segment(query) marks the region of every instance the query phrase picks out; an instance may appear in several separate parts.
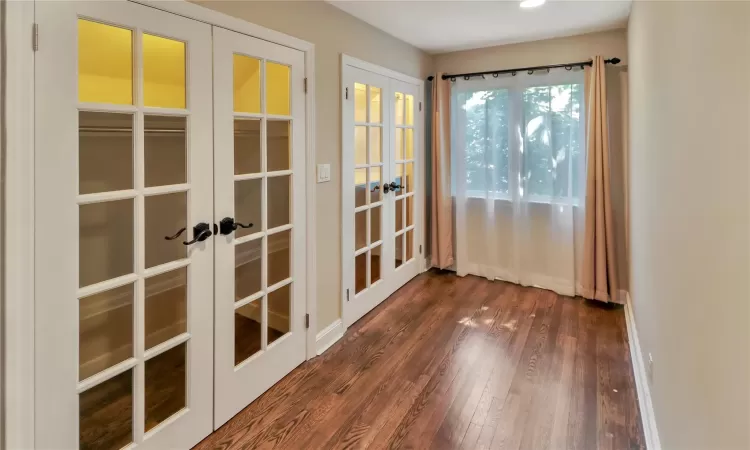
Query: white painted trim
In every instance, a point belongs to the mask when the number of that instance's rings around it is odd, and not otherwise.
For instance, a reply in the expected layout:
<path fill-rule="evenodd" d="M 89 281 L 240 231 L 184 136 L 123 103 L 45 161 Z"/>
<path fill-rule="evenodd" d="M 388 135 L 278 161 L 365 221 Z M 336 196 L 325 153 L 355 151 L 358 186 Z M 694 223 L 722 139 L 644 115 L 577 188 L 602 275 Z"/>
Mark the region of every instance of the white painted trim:
<path fill-rule="evenodd" d="M 317 334 L 316 339 L 317 355 L 321 355 L 332 346 L 340 339 L 344 336 L 345 330 L 341 319 L 338 319 Z"/>
<path fill-rule="evenodd" d="M 0 447 L 11 449 L 34 448 L 35 444 L 34 437 L 34 366 L 35 362 L 34 343 L 34 182 L 34 56 L 31 46 L 32 27 L 34 19 L 34 2 L 6 1 L 5 33 L 6 43 L 6 96 L 5 100 L 6 121 L 5 188 L 4 194 L 5 214 L 4 235 L 5 249 L 4 261 L 3 324 L 3 368 L 5 372 L 3 391 L 4 407 L 3 416 L 4 442 L 0 442 Z"/>
<path fill-rule="evenodd" d="M 256 24 L 195 4 L 180 0 L 128 0 L 168 12 L 240 33 L 281 45 L 306 52 L 314 48 L 314 44 Z"/>
<path fill-rule="evenodd" d="M 632 301 L 628 292 L 625 292 L 626 302 L 624 307 L 629 346 L 630 350 L 634 376 L 638 398 L 638 401 L 647 449 L 650 450 L 661 450 L 661 446 L 656 422 L 653 407 L 650 389 L 646 367 L 639 341 L 632 305 Z"/>
<path fill-rule="evenodd" d="M 347 65 L 371 72 L 410 84 L 419 86 L 420 90 L 419 96 L 422 97 L 424 93 L 424 81 L 420 79 L 409 76 L 396 71 L 379 66 L 353 57 L 346 54 L 341 54 L 342 70 L 342 76 L 343 74 L 343 66 Z"/>
<path fill-rule="evenodd" d="M 315 79 L 315 48 L 311 43 L 309 47 L 305 49 L 305 73 L 307 81 L 306 106 L 306 168 L 307 172 L 306 181 L 306 216 L 307 250 L 306 255 L 307 295 L 306 304 L 309 321 L 307 332 L 307 345 L 306 358 L 309 360 L 317 355 L 316 333 L 317 329 L 317 272 L 316 268 L 317 254 L 317 224 L 316 217 L 317 213 L 316 172 L 317 163 L 316 152 L 316 130 L 315 97 L 316 88 Z"/>

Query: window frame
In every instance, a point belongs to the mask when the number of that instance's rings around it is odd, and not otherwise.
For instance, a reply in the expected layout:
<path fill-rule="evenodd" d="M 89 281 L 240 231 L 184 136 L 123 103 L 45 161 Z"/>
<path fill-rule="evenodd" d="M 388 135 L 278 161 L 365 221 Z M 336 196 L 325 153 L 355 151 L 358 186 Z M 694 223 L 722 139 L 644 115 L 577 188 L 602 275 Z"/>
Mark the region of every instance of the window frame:
<path fill-rule="evenodd" d="M 514 127 L 523 127 L 523 94 L 526 89 L 537 87 L 544 87 L 571 84 L 580 84 L 584 90 L 584 101 L 582 107 L 582 118 L 580 126 L 581 142 L 584 148 L 584 158 L 587 154 L 585 134 L 587 119 L 585 103 L 586 96 L 585 87 L 585 71 L 575 68 L 570 70 L 538 71 L 540 74 L 517 73 L 516 75 L 504 74 L 497 77 L 486 75 L 481 78 L 475 77 L 468 80 L 457 80 L 453 85 L 451 91 L 451 136 L 457 136 L 458 116 L 455 112 L 462 106 L 458 103 L 458 95 L 469 95 L 476 92 L 496 90 L 508 90 L 511 117 L 510 124 L 510 152 L 518 153 L 519 143 L 512 136 Z M 529 194 L 523 197 L 526 202 L 531 203 L 572 206 L 577 207 L 582 205 L 585 200 L 585 192 L 581 190 L 581 196 L 576 196 L 571 192 L 564 196 Z M 481 190 L 465 190 L 467 198 L 474 198 L 513 201 L 513 189 L 518 188 L 511 183 L 508 187 L 508 192 L 491 191 L 487 189 Z M 452 175 L 451 186 L 452 197 L 456 196 L 456 175 L 454 170 Z M 513 172 L 513 164 L 509 160 L 509 170 Z M 463 160 L 460 165 L 454 164 L 454 167 L 465 167 Z M 457 145 L 454 140 L 452 144 Z"/>

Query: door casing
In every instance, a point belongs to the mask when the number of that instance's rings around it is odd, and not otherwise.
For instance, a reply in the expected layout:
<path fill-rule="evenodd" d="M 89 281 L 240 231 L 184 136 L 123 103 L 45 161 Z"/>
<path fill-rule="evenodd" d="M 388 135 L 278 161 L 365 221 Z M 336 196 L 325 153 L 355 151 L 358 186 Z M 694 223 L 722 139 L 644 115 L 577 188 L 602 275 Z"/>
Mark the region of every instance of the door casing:
<path fill-rule="evenodd" d="M 418 273 L 423 272 L 429 267 L 424 257 L 425 239 L 426 234 L 424 228 L 425 221 L 424 212 L 426 186 L 424 170 L 425 166 L 425 154 L 423 133 L 424 127 L 424 81 L 347 55 L 342 53 L 341 60 L 341 78 L 342 82 L 340 96 L 341 100 L 342 122 L 342 154 L 345 150 L 343 144 L 351 138 L 344 125 L 344 112 L 348 109 L 347 102 L 351 102 L 354 94 L 350 92 L 347 100 L 346 86 L 343 81 L 348 79 L 348 68 L 360 69 L 379 76 L 385 77 L 400 83 L 404 83 L 415 87 L 415 134 L 422 133 L 417 140 L 417 144 L 414 149 L 418 183 L 415 194 L 415 240 L 422 252 L 415 255 Z M 353 241 L 353 231 L 347 235 L 344 230 L 348 229 L 346 213 L 353 203 L 353 198 L 345 193 L 347 189 L 351 190 L 352 186 L 342 185 L 342 251 L 341 302 L 342 320 L 344 330 L 360 317 L 348 317 L 344 312 L 347 307 L 345 303 L 352 301 L 355 295 L 352 281 L 354 276 L 353 269 L 346 264 L 353 249 L 344 244 L 344 240 Z M 347 180 L 354 169 L 354 160 L 343 153 L 342 160 L 341 174 L 342 180 Z M 388 133 L 388 145 L 383 139 L 383 155 L 392 149 L 393 133 Z M 405 283 L 408 279 L 394 281 L 400 285 Z M 384 120 L 390 120 L 390 114 L 384 113 Z M 383 125 L 392 128 L 391 123 Z M 391 216 L 386 215 L 386 220 L 390 220 Z M 389 262 L 386 254 L 385 265 Z M 392 180 L 383 178 L 383 182 Z M 386 168 L 384 173 L 391 173 Z M 392 93 L 387 89 L 388 95 Z"/>

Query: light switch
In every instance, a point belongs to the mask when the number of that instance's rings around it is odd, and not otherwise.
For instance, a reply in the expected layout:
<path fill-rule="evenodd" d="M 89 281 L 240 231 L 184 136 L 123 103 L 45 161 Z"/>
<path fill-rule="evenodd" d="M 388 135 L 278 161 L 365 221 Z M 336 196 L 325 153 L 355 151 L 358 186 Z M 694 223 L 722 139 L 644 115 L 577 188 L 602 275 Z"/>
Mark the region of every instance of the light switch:
<path fill-rule="evenodd" d="M 320 183 L 325 182 L 329 182 L 331 179 L 330 164 L 317 164 L 317 182 Z"/>

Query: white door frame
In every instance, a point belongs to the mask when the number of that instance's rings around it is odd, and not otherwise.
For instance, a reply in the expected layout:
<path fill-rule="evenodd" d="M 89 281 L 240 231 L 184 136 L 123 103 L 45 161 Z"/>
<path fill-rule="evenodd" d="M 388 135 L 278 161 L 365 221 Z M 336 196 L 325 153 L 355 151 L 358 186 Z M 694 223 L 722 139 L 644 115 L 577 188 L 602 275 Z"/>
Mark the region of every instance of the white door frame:
<path fill-rule="evenodd" d="M 2 322 L 1 326 L 3 347 L 0 353 L 4 359 L 5 376 L 0 397 L 5 406 L 2 427 L 4 434 L 0 447 L 35 449 L 34 434 L 35 429 L 34 392 L 35 367 L 34 334 L 34 298 L 34 160 L 34 54 L 32 43 L 34 20 L 34 1 L 0 0 L 5 3 L 6 61 L 6 96 L 4 100 L 6 114 L 5 143 L 5 188 L 2 192 L 5 207 L 3 228 L 5 248 L 2 257 L 4 274 L 1 299 Z M 305 53 L 305 74 L 308 86 L 315 87 L 315 47 L 312 43 L 185 1 L 127 0 L 296 49 Z M 307 249 L 306 306 L 310 319 L 306 335 L 306 359 L 316 357 L 317 307 L 316 238 L 316 211 L 314 207 L 306 207 L 306 243 Z M 316 165 L 315 130 L 315 88 L 310 88 L 306 96 L 306 205 L 316 205 L 315 169 Z M 41 45 L 52 37 L 39 30 L 37 42 Z"/>
<path fill-rule="evenodd" d="M 341 131 L 342 153 L 344 148 L 343 144 L 346 140 L 346 131 L 343 125 L 343 119 L 347 101 L 343 83 L 346 78 L 345 73 L 347 66 L 360 69 L 416 86 L 419 96 L 415 99 L 418 104 L 424 105 L 424 81 L 353 57 L 345 54 L 341 55 L 340 77 L 342 90 L 340 95 L 341 103 L 340 107 L 342 122 Z M 421 228 L 417 238 L 417 244 L 425 248 L 425 227 L 424 206 L 426 189 L 424 172 L 425 166 L 425 153 L 424 144 L 425 140 L 422 135 L 417 141 L 415 160 L 422 172 L 419 180 L 421 184 L 416 192 L 415 212 L 415 223 L 419 223 Z M 347 327 L 343 317 L 343 313 L 347 299 L 347 290 L 351 277 L 343 276 L 346 269 L 342 263 L 341 274 L 341 293 L 340 306 L 342 313 L 343 334 Z M 416 123 L 421 132 L 425 131 L 424 122 L 424 107 L 420 107 L 415 113 Z M 416 256 L 419 274 L 428 269 L 423 254 Z M 342 214 L 341 219 L 343 240 L 344 219 L 344 213 L 347 209 L 346 199 L 351 199 L 347 196 L 342 194 L 341 205 Z M 346 261 L 349 256 L 342 244 L 341 251 L 342 261 Z M 346 179 L 343 171 L 353 169 L 345 166 L 342 161 L 341 170 L 341 180 Z M 390 148 L 390 144 L 383 143 L 383 152 L 386 147 Z M 352 291 L 349 296 L 355 296 Z M 341 186 L 342 193 L 345 187 Z"/>

